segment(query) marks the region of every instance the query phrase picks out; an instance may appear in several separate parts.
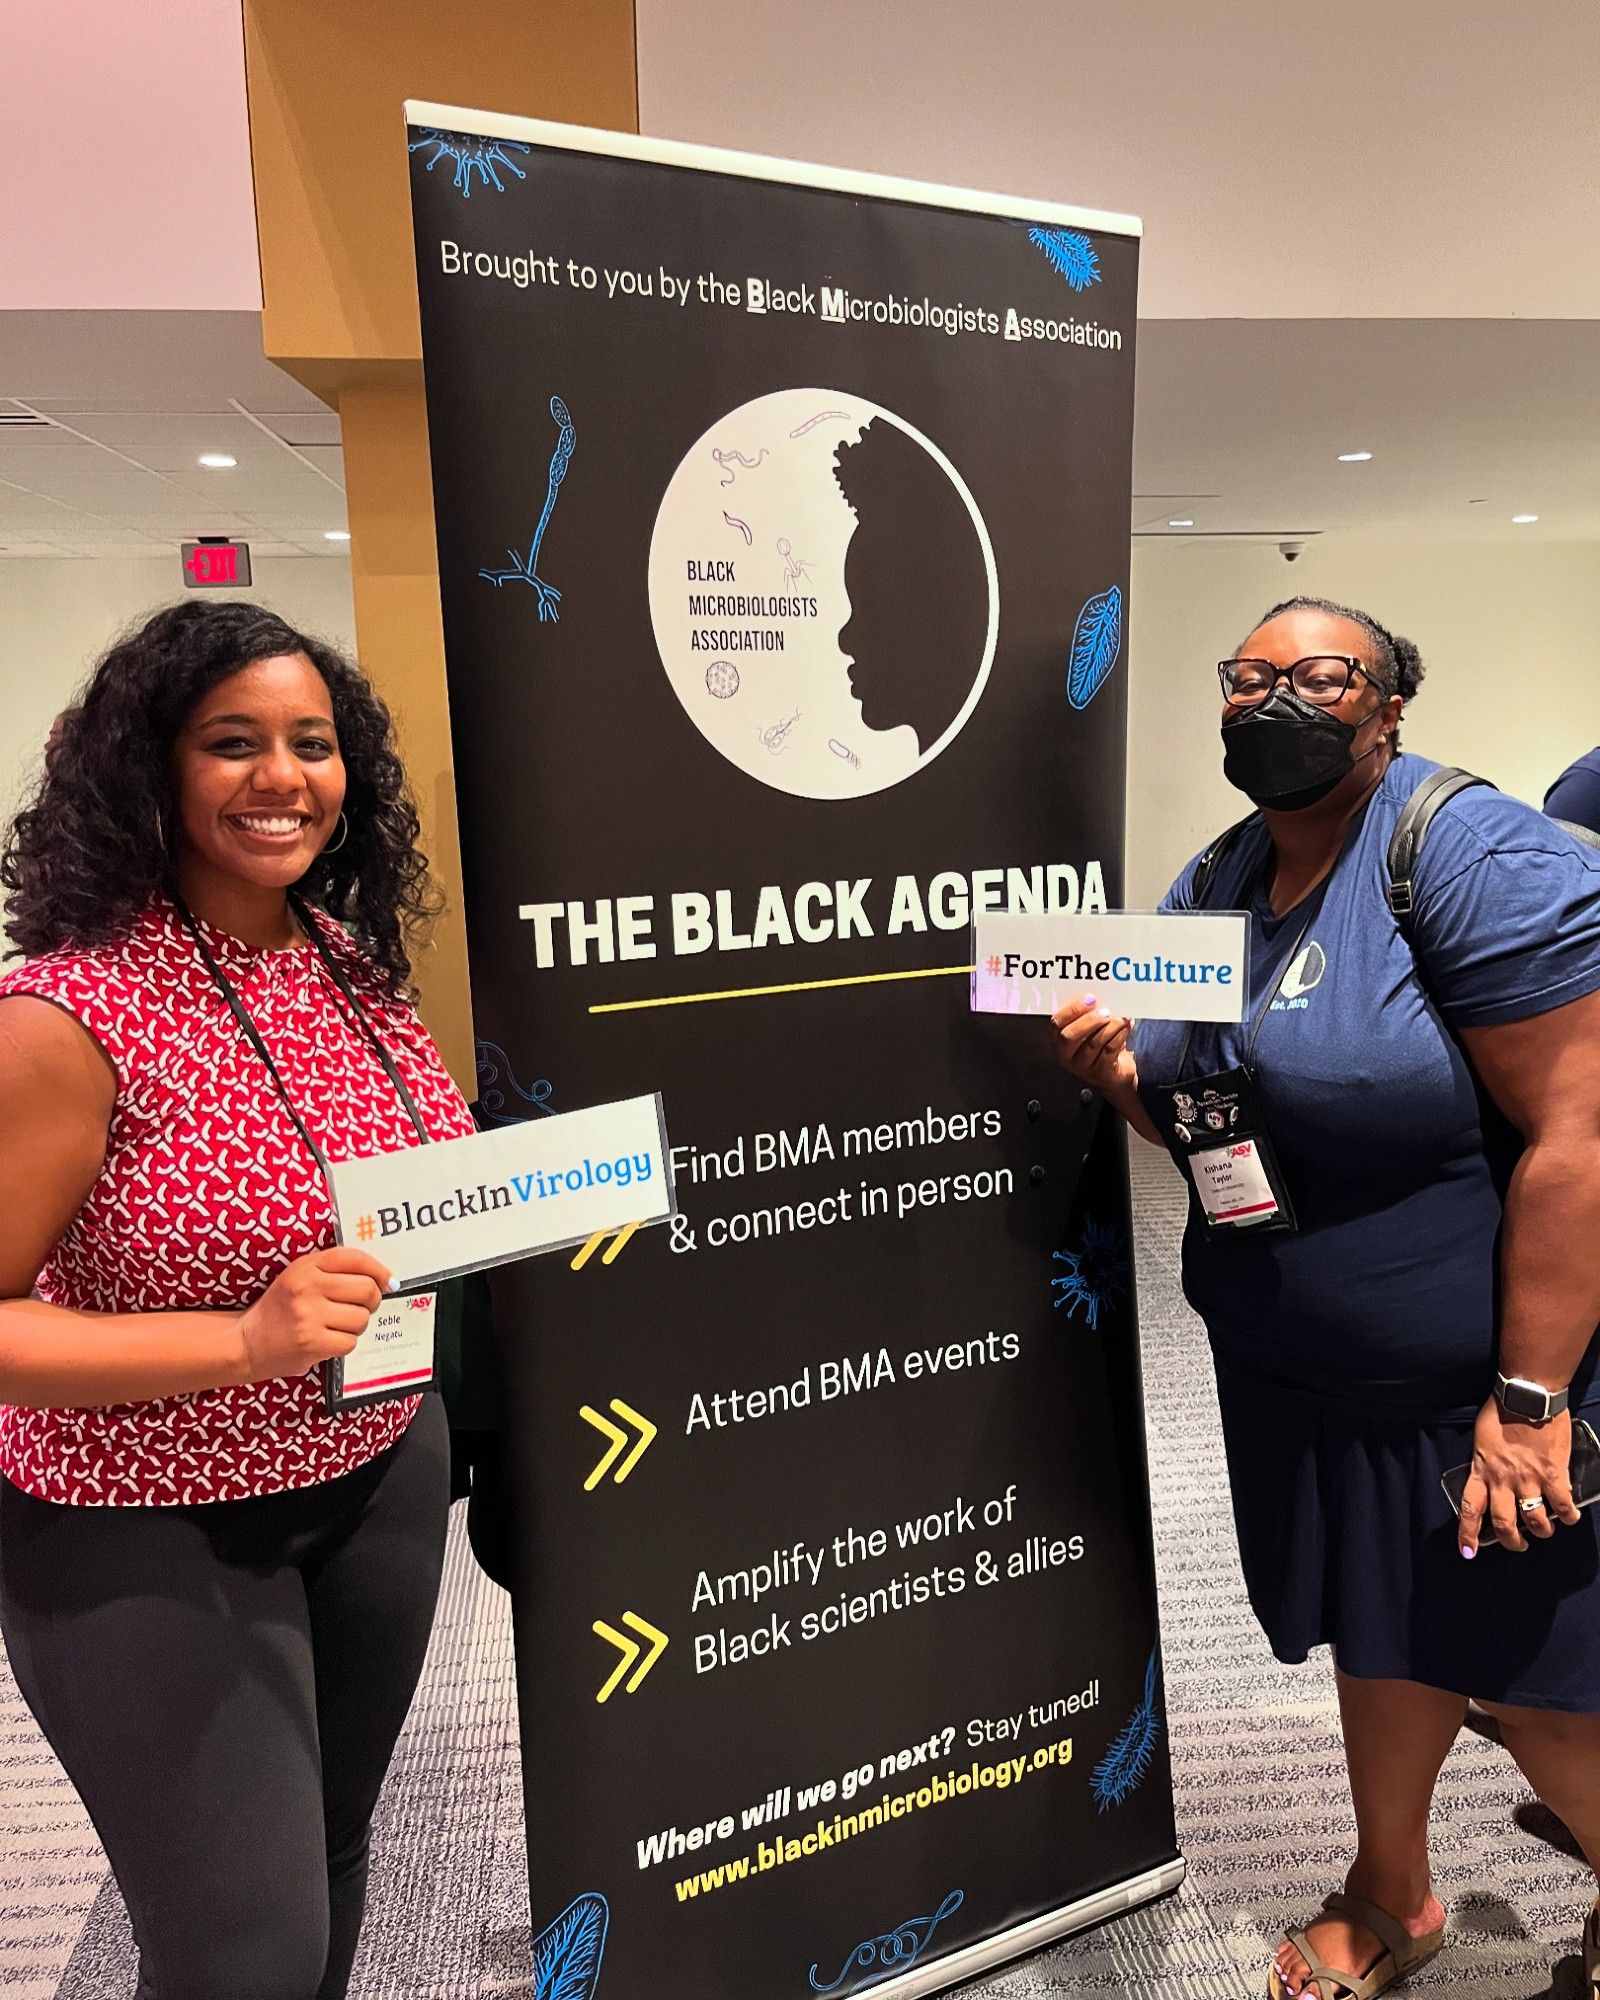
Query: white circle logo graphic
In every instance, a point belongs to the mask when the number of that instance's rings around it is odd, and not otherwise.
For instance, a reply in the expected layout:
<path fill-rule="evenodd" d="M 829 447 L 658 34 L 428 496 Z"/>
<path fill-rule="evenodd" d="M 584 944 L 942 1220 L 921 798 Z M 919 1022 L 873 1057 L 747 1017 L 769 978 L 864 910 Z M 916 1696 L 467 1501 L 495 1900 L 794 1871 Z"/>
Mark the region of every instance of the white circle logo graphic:
<path fill-rule="evenodd" d="M 681 461 L 663 496 L 652 537 L 648 586 L 656 644 L 673 689 L 695 726 L 723 757 L 763 783 L 798 797 L 848 798 L 884 791 L 930 763 L 959 734 L 981 697 L 993 663 L 998 627 L 998 581 L 990 537 L 965 480 L 937 445 L 892 411 L 844 391 L 806 388 L 774 392 L 741 405 L 707 430 Z"/>
<path fill-rule="evenodd" d="M 1281 997 L 1285 999 L 1297 998 L 1315 989 L 1320 983 L 1326 969 L 1326 960 L 1323 949 L 1313 940 L 1296 957 L 1284 976 L 1281 987 Z"/>

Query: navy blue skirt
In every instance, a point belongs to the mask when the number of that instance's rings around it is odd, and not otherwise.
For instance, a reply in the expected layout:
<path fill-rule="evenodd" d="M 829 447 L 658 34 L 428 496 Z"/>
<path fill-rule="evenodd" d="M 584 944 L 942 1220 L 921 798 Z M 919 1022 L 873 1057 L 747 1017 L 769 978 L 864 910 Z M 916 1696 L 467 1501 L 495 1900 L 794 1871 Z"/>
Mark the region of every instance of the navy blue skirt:
<path fill-rule="evenodd" d="M 1341 1670 L 1355 1677 L 1403 1679 L 1489 1701 L 1583 1713 L 1600 1713 L 1600 1506 L 1521 1555 L 1487 1542 L 1470 1563 L 1458 1553 L 1455 1517 L 1440 1485 L 1442 1473 L 1472 1457 L 1472 1425 L 1423 1423 L 1269 1381 L 1218 1360 L 1217 1375 L 1221 1416 L 1243 1572 L 1251 1605 L 1278 1659 L 1298 1665 L 1316 1645 L 1331 1646 Z"/>

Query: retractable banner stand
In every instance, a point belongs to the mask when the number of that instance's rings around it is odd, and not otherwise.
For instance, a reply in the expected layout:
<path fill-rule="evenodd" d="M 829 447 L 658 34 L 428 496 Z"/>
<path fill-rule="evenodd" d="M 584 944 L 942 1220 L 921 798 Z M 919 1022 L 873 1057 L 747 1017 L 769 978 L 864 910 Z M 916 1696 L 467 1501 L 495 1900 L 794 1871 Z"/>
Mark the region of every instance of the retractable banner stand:
<path fill-rule="evenodd" d="M 409 149 L 482 1107 L 507 1121 L 661 1092 L 678 1213 L 495 1273 L 517 1530 L 513 1587 L 539 2000 L 802 2000 L 813 1994 L 926 1993 L 1176 1885 L 1122 1136 L 1054 1065 L 1047 1023 L 971 1010 L 974 911 L 1095 911 L 1120 904 L 1137 227 L 1124 219 L 428 105 L 409 106 Z"/>

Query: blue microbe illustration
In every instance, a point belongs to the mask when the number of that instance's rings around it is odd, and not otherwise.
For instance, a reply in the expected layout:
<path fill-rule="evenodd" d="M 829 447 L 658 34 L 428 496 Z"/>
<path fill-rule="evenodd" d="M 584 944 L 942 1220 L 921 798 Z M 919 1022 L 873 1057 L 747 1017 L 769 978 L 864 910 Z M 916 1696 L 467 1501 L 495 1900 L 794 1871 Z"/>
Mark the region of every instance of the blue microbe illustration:
<path fill-rule="evenodd" d="M 1073 636 L 1067 682 L 1068 701 L 1074 709 L 1085 709 L 1109 676 L 1119 656 L 1123 637 L 1122 594 L 1118 585 L 1088 598 L 1080 611 Z"/>
<path fill-rule="evenodd" d="M 424 165 L 429 172 L 444 158 L 454 162 L 454 185 L 463 198 L 470 198 L 474 176 L 503 194 L 507 189 L 497 170 L 504 168 L 523 181 L 528 176 L 515 162 L 513 154 L 527 155 L 532 149 L 525 143 L 427 127 L 407 148 L 411 154 L 428 147 L 435 149 Z"/>
<path fill-rule="evenodd" d="M 813 1963 L 809 1976 L 812 1992 L 823 1995 L 854 1994 L 883 1980 L 909 1971 L 930 1945 L 935 1932 L 964 1903 L 964 1892 L 958 1889 L 950 1892 L 931 1915 L 911 1918 L 884 1933 L 859 1943 L 850 1953 L 837 1977 L 825 1985 L 820 1978 L 820 1966 Z"/>
<path fill-rule="evenodd" d="M 1089 237 L 1081 231 L 1036 225 L 1029 229 L 1029 240 L 1041 250 L 1055 271 L 1077 292 L 1101 281 L 1101 274 L 1097 254 Z"/>
<path fill-rule="evenodd" d="M 1090 1218 L 1085 1221 L 1077 1247 L 1052 1252 L 1052 1260 L 1064 1263 L 1064 1273 L 1051 1278 L 1055 1307 L 1066 1306 L 1073 1317 L 1083 1308 L 1089 1329 L 1097 1331 L 1102 1313 L 1111 1310 L 1127 1293 L 1129 1270 L 1127 1251 L 1120 1231 L 1113 1225 Z"/>
<path fill-rule="evenodd" d="M 1153 1650 L 1148 1664 L 1143 1699 L 1095 1768 L 1091 1786 L 1101 1813 L 1125 1802 L 1142 1783 L 1150 1770 L 1162 1726 L 1155 1701 L 1160 1671 L 1159 1650 Z"/>
<path fill-rule="evenodd" d="M 511 567 L 498 570 L 486 568 L 480 570 L 480 576 L 500 586 L 510 582 L 525 583 L 534 589 L 538 598 L 538 615 L 540 622 L 557 620 L 561 593 L 537 574 L 537 567 L 541 546 L 575 447 L 576 433 L 568 408 L 560 395 L 550 398 L 550 413 L 559 430 L 558 440 L 549 465 L 546 500 L 526 555 L 513 548 L 507 551 Z"/>
<path fill-rule="evenodd" d="M 526 1088 L 517 1079 L 510 1059 L 499 1045 L 480 1039 L 474 1046 L 479 1110 L 494 1125 L 505 1125 L 523 1121 L 534 1113 L 556 1115 L 550 1102 L 553 1092 L 549 1079 L 538 1078 Z M 523 1110 L 518 1108 L 519 1103 L 530 1108 Z"/>
<path fill-rule="evenodd" d="M 591 2000 L 597 1988 L 610 1917 L 607 1900 L 599 1894 L 580 1895 L 533 1943 L 532 2000 Z"/>

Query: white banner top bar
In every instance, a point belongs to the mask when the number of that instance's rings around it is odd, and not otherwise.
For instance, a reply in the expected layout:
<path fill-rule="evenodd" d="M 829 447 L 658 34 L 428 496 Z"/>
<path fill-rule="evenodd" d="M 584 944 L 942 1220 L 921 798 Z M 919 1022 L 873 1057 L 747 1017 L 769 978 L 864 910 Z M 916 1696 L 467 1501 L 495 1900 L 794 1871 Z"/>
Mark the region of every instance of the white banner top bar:
<path fill-rule="evenodd" d="M 1143 234 L 1139 218 L 1024 197 L 991 193 L 658 138 L 409 100 L 404 111 L 409 125 L 517 141 L 534 145 L 834 191 L 867 198 L 879 198 L 1135 238 Z"/>

